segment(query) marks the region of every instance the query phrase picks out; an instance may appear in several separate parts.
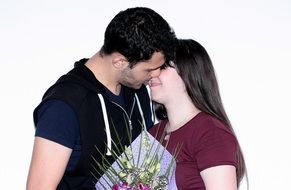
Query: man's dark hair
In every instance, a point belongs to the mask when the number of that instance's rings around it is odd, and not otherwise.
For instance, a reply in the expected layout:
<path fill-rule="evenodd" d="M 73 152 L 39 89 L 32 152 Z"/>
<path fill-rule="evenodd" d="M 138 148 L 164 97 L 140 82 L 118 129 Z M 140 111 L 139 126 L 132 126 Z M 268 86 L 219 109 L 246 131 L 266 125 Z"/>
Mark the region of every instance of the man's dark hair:
<path fill-rule="evenodd" d="M 135 8 L 129 8 L 125 10 L 118 13 L 111 21 L 107 27 L 105 32 L 104 43 L 101 49 L 101 54 L 110 54 L 114 52 L 118 52 L 124 56 L 130 62 L 130 66 L 133 67 L 137 62 L 142 61 L 150 60 L 154 52 L 160 52 L 164 54 L 166 62 L 167 63 L 174 58 L 174 50 L 175 44 L 177 40 L 174 32 L 167 22 L 157 13 L 151 9 L 143 7 L 137 7 Z"/>

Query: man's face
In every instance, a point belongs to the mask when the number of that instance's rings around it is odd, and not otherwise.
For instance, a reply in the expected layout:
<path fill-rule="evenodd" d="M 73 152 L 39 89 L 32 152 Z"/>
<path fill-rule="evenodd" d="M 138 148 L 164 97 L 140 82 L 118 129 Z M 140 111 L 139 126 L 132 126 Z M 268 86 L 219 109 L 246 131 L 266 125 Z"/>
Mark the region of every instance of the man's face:
<path fill-rule="evenodd" d="M 164 66 L 165 60 L 164 55 L 160 52 L 155 52 L 150 60 L 138 62 L 133 68 L 129 68 L 129 63 L 126 68 L 122 71 L 120 80 L 119 82 L 124 85 L 135 89 L 139 89 L 142 85 L 143 84 L 148 84 L 149 80 L 154 77 L 158 77 L 160 74 L 160 69 L 163 64 Z"/>

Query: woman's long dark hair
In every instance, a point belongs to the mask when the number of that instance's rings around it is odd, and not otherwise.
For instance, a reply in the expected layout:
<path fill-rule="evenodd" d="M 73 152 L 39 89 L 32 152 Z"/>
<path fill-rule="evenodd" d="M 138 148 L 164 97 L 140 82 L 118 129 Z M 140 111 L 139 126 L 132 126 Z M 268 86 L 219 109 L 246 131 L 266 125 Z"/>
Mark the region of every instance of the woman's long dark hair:
<path fill-rule="evenodd" d="M 216 78 L 215 71 L 210 58 L 207 52 L 204 47 L 197 42 L 188 38 L 187 40 L 179 40 L 176 49 L 176 54 L 174 64 L 178 72 L 185 84 L 187 92 L 191 99 L 193 103 L 198 109 L 211 115 L 217 118 L 224 123 L 227 128 L 235 135 L 234 131 L 225 111 L 220 95 L 218 83 Z M 237 156 L 237 169 L 236 171 L 237 175 L 238 185 L 246 173 L 246 168 L 244 158 L 240 147 L 238 147 Z M 156 104 L 156 114 L 158 119 L 162 120 L 167 119 L 167 115 L 166 110 L 164 106 L 160 104 Z"/>

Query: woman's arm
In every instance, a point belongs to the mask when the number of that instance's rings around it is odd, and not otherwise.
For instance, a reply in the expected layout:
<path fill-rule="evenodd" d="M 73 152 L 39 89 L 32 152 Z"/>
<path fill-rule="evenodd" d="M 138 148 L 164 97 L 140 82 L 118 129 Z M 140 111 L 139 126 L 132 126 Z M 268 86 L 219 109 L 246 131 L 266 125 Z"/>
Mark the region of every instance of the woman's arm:
<path fill-rule="evenodd" d="M 219 166 L 211 167 L 204 170 L 200 172 L 206 188 L 206 190 L 237 190 L 236 170 L 236 169 L 234 166 L 230 165 L 221 165 Z"/>
<path fill-rule="evenodd" d="M 69 159 L 72 151 L 73 150 L 62 145 L 46 139 L 39 137 L 35 137 L 35 139 L 30 168 L 27 181 L 27 185 L 26 190 L 34 190 L 38 189 L 47 190 L 55 190 L 61 179 L 63 175 Z"/>

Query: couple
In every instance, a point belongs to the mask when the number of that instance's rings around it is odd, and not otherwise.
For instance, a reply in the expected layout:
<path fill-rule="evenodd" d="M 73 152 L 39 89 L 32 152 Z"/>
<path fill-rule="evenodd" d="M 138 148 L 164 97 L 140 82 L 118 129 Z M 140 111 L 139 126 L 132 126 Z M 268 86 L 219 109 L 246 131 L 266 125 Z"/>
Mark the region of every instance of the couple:
<path fill-rule="evenodd" d="M 130 126 L 133 138 L 139 136 L 142 122 L 153 136 L 164 137 L 163 144 L 168 143 L 167 149 L 172 152 L 177 143 L 183 144 L 177 158 L 176 179 L 178 189 L 218 189 L 231 190 L 236 189 L 245 172 L 244 160 L 237 140 L 222 105 L 213 66 L 207 53 L 201 45 L 193 40 L 178 40 L 169 25 L 159 14 L 149 8 L 137 7 L 119 12 L 106 27 L 104 43 L 101 49 L 89 59 L 82 59 L 76 63 L 72 70 L 58 79 L 56 83 L 47 90 L 41 102 L 34 112 L 34 120 L 36 127 L 35 139 L 27 185 L 27 190 L 42 189 L 95 189 L 95 182 L 92 172 L 99 167 L 93 164 L 93 157 L 99 162 L 103 161 L 96 151 L 96 146 L 111 163 L 115 162 L 109 152 L 115 148 L 111 142 L 117 142 L 117 136 L 123 136 L 122 141 L 118 146 L 128 145 L 130 141 L 127 137 L 126 127 Z M 149 84 L 157 115 L 160 120 L 159 124 L 153 125 L 153 114 L 147 89 L 144 84 Z"/>

